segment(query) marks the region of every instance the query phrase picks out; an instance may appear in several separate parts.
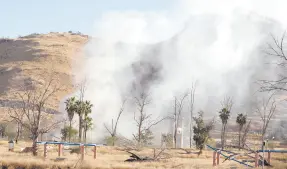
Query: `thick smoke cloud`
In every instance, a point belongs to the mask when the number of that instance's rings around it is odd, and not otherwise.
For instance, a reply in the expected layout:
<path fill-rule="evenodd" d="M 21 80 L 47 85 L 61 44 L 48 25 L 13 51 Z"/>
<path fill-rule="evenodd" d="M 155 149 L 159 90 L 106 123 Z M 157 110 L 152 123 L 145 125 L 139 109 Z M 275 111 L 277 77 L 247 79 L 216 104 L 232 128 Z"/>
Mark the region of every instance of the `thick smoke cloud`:
<path fill-rule="evenodd" d="M 132 101 L 133 95 L 144 90 L 149 92 L 153 102 L 147 107 L 147 111 L 153 114 L 154 118 L 172 113 L 172 101 L 175 96 L 179 96 L 192 87 L 193 82 L 198 81 L 196 93 L 195 112 L 203 110 L 209 115 L 215 115 L 220 107 L 220 101 L 227 95 L 234 98 L 236 113 L 249 111 L 249 102 L 256 89 L 254 83 L 256 79 L 276 76 L 276 70 L 265 64 L 266 60 L 262 51 L 265 47 L 266 42 L 270 39 L 269 34 L 281 35 L 287 23 L 284 17 L 287 12 L 284 8 L 287 2 L 280 0 L 271 1 L 267 0 L 240 1 L 230 0 L 176 0 L 173 9 L 166 11 L 140 12 L 136 11 L 115 11 L 104 13 L 101 20 L 96 22 L 93 37 L 85 47 L 85 56 L 84 65 L 75 65 L 75 70 L 82 70 L 76 72 L 76 79 L 88 78 L 88 84 L 86 94 L 86 99 L 91 100 L 94 105 L 93 114 L 95 128 L 93 132 L 95 135 L 94 139 L 99 139 L 103 137 L 104 130 L 103 123 L 110 123 L 112 118 L 116 117 L 123 99 L 128 96 L 130 100 L 120 122 L 119 133 L 130 138 L 132 132 L 135 132 L 135 125 L 133 119 L 135 108 Z M 167 132 L 170 128 L 166 126 L 170 123 L 166 122 L 156 128 L 158 132 Z M 183 114 L 188 121 L 188 108 Z"/>

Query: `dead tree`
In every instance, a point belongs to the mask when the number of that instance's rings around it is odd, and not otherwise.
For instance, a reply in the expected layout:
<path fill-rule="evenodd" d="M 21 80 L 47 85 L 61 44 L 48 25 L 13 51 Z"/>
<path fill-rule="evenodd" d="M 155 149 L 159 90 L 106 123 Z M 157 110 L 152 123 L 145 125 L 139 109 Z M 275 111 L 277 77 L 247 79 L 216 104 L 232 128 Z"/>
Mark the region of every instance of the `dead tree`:
<path fill-rule="evenodd" d="M 17 145 L 19 139 L 21 136 L 23 129 L 23 127 L 21 123 L 17 122 L 16 121 L 17 125 L 16 134 L 15 140 Z M 23 116 L 19 118 L 21 119 L 20 120 L 24 121 L 23 120 Z"/>
<path fill-rule="evenodd" d="M 230 97 L 226 97 L 225 99 L 224 97 L 224 101 L 220 104 L 222 104 L 222 108 L 220 112 L 219 111 L 219 116 L 221 120 L 222 124 L 221 133 L 221 143 L 222 149 L 224 149 L 225 141 L 226 143 L 225 137 L 227 124 L 231 113 L 232 105 L 233 107 L 233 102 L 231 98 Z"/>
<path fill-rule="evenodd" d="M 192 87 L 190 93 L 190 115 L 189 130 L 189 145 L 191 149 L 192 146 L 192 142 L 193 138 L 192 134 L 193 126 L 193 114 L 194 108 L 195 96 L 196 86 L 196 82 L 192 84 Z"/>
<path fill-rule="evenodd" d="M 181 121 L 182 124 L 182 113 L 184 105 L 184 102 L 187 97 L 188 97 L 188 93 L 185 93 L 180 99 L 179 101 L 175 96 L 174 101 L 174 115 L 173 113 L 174 127 L 173 137 L 174 143 L 174 147 L 177 148 L 177 138 L 178 128 Z"/>
<path fill-rule="evenodd" d="M 251 120 L 248 120 L 250 121 L 246 124 L 245 125 L 242 137 L 241 141 L 240 139 L 242 147 L 244 147 L 245 143 L 246 145 L 247 135 L 250 129 Z"/>
<path fill-rule="evenodd" d="M 151 102 L 151 98 L 150 100 L 149 95 L 143 92 L 142 92 L 139 97 L 135 97 L 135 102 L 137 109 L 137 116 L 135 112 L 134 115 L 134 121 L 136 122 L 137 128 L 137 133 L 135 134 L 133 134 L 133 136 L 137 143 L 139 147 L 143 146 L 144 142 L 146 144 L 152 139 L 152 135 L 151 128 L 166 119 L 166 117 L 155 120 L 152 119 L 152 114 L 150 114 L 146 113 L 146 106 L 150 104 Z"/>
<path fill-rule="evenodd" d="M 257 103 L 255 108 L 255 112 L 260 116 L 262 122 L 261 135 L 261 140 L 263 143 L 265 135 L 269 125 L 270 121 L 276 112 L 276 101 L 273 99 L 274 93 L 270 95 L 269 95 L 267 99 L 265 98 L 262 99 L 261 104 Z"/>
<path fill-rule="evenodd" d="M 15 91 L 15 94 L 19 100 L 19 105 L 15 105 L 11 108 L 8 109 L 8 113 L 11 119 L 12 119 L 19 123 L 30 132 L 32 139 L 33 143 L 32 148 L 33 146 L 33 155 L 37 156 L 37 144 L 38 136 L 42 133 L 46 133 L 57 127 L 61 123 L 65 120 L 61 119 L 56 120 L 53 118 L 54 114 L 50 112 L 46 112 L 46 108 L 51 100 L 51 98 L 55 96 L 61 89 L 58 85 L 57 79 L 52 75 L 48 78 L 46 78 L 46 82 L 44 79 L 36 79 L 43 82 L 39 84 L 35 84 L 35 86 L 38 85 L 36 89 L 29 87 L 23 87 L 21 91 Z M 43 78 L 46 76 L 42 75 L 42 77 Z"/>
<path fill-rule="evenodd" d="M 6 135 L 7 124 L 5 123 L 1 123 L 0 126 L 0 134 L 3 139 Z"/>
<path fill-rule="evenodd" d="M 116 145 L 115 144 L 115 142 L 117 138 L 117 129 L 119 122 L 120 117 L 124 110 L 124 106 L 126 101 L 126 98 L 122 103 L 122 105 L 120 109 L 117 117 L 115 121 L 115 126 L 114 123 L 114 119 L 112 119 L 112 124 L 111 129 L 108 128 L 106 124 L 104 124 L 104 125 L 106 129 L 109 133 L 111 137 L 112 141 L 112 146 Z"/>
<path fill-rule="evenodd" d="M 278 59 L 279 62 L 274 63 L 276 64 L 276 65 L 285 69 L 287 64 L 287 56 L 285 53 L 285 45 L 284 38 L 285 40 L 286 31 L 285 31 L 282 36 L 281 38 L 277 38 L 273 35 L 271 33 L 271 36 L 273 43 L 268 43 L 267 45 L 267 49 L 265 50 L 265 54 L 274 58 Z M 279 79 L 273 80 L 260 80 L 259 82 L 261 86 L 261 88 L 260 86 L 261 91 L 287 91 L 287 86 L 286 88 L 287 81 L 287 77 L 285 76 L 285 72 L 284 74 L 279 74 Z"/>

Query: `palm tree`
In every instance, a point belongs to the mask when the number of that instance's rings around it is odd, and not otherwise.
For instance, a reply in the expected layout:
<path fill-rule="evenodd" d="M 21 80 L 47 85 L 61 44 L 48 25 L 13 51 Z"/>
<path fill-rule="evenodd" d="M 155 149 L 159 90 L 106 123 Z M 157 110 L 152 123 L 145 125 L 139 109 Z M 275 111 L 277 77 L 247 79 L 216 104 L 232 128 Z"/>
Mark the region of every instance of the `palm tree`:
<path fill-rule="evenodd" d="M 222 149 L 224 149 L 225 139 L 225 135 L 227 123 L 230 116 L 230 112 L 228 108 L 223 108 L 219 113 L 220 115 L 219 116 L 222 122 L 221 137 L 221 141 Z"/>
<path fill-rule="evenodd" d="M 86 143 L 86 141 L 87 131 L 92 129 L 93 125 L 92 118 L 88 116 L 86 118 L 85 116 L 84 123 L 84 139 Z"/>
<path fill-rule="evenodd" d="M 74 97 L 70 97 L 72 98 L 67 99 L 65 103 L 66 104 L 66 108 L 65 109 L 67 112 L 69 120 L 69 143 L 71 140 L 71 131 L 70 131 L 72 128 L 72 122 L 76 109 L 76 98 Z"/>
<path fill-rule="evenodd" d="M 79 136 L 79 141 L 81 141 L 82 135 L 82 128 L 83 120 L 82 118 L 84 110 L 83 111 L 84 107 L 84 104 L 82 103 L 85 103 L 79 100 L 77 100 L 75 104 L 76 106 L 76 113 L 78 114 L 79 118 L 79 134 L 78 132 Z"/>
<path fill-rule="evenodd" d="M 90 101 L 85 101 L 84 106 L 85 104 L 84 109 L 84 126 L 83 124 L 84 132 L 84 139 L 86 142 L 86 134 L 89 129 L 91 129 L 92 125 L 92 119 L 93 118 L 89 117 L 89 114 L 91 114 L 93 105 Z"/>
<path fill-rule="evenodd" d="M 238 115 L 236 119 L 236 122 L 239 126 L 239 137 L 238 142 L 239 148 L 241 145 L 240 146 L 241 143 L 241 132 L 243 128 L 243 127 L 246 123 L 246 115 L 244 115 L 241 113 L 239 114 Z"/>
<path fill-rule="evenodd" d="M 93 105 L 89 102 L 91 101 L 83 101 L 77 100 L 76 103 L 76 113 L 78 114 L 79 118 L 79 141 L 83 140 L 82 139 L 83 132 L 83 128 L 85 128 L 85 124 L 84 126 L 85 120 L 91 112 L 92 107 Z M 83 120 L 83 116 L 84 114 L 84 118 Z"/>

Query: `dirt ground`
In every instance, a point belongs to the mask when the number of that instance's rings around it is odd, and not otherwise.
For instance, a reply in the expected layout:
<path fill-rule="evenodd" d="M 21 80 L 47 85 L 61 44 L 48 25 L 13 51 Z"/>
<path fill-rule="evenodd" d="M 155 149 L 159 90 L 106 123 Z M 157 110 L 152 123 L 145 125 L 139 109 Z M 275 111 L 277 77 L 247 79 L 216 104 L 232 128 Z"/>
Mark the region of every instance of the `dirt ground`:
<path fill-rule="evenodd" d="M 80 161 L 80 155 L 76 154 L 71 154 L 67 151 L 64 150 L 62 157 L 61 155 L 62 160 L 58 159 L 57 146 L 51 146 L 48 152 L 48 157 L 44 162 L 43 153 L 43 145 L 39 145 L 39 154 L 37 157 L 33 157 L 31 153 L 19 153 L 21 149 L 27 146 L 31 146 L 31 143 L 21 142 L 15 146 L 14 152 L 8 152 L 8 142 L 0 142 L 0 165 L 7 166 L 7 165 L 11 168 L 23 167 L 28 168 L 81 168 L 122 169 L 133 169 L 135 168 L 140 169 L 147 168 L 145 169 L 165 168 L 188 169 L 201 169 L 218 168 L 222 169 L 233 168 L 247 168 L 232 161 L 227 161 L 222 164 L 223 158 L 220 159 L 220 165 L 217 167 L 212 167 L 212 151 L 204 151 L 202 155 L 198 156 L 194 154 L 186 154 L 184 150 L 167 149 L 160 155 L 163 159 L 153 162 L 124 162 L 124 160 L 128 159 L 130 155 L 126 152 L 119 150 L 121 147 L 98 147 L 97 152 L 97 159 L 93 159 L 93 148 L 87 148 L 85 158 L 83 162 Z M 272 157 L 272 162 L 273 168 L 283 169 L 287 169 L 287 154 L 274 154 Z M 153 157 L 154 153 L 153 149 L 146 148 L 136 153 L 141 156 Z M 156 154 L 161 150 L 157 149 Z"/>

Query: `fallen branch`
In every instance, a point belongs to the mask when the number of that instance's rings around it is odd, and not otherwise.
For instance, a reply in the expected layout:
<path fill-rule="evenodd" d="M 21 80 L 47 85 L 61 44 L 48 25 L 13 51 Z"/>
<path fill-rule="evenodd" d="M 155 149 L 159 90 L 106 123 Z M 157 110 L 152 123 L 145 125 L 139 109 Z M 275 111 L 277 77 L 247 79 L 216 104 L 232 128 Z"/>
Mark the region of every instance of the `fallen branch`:
<path fill-rule="evenodd" d="M 154 153 L 153 158 L 149 157 L 141 157 L 137 155 L 136 154 L 129 151 L 125 151 L 130 154 L 131 154 L 130 158 L 124 161 L 127 162 L 140 162 L 153 161 L 157 161 L 163 158 L 158 158 L 161 156 L 165 149 L 161 149 L 161 150 L 156 156 L 155 151 L 154 149 Z"/>

